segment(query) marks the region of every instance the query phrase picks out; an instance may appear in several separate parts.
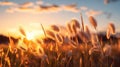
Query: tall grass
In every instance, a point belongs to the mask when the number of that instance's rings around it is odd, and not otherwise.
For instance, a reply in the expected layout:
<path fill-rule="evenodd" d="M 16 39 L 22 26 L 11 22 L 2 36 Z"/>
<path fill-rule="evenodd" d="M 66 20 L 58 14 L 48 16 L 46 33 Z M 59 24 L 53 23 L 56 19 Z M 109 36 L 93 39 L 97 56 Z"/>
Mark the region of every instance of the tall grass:
<path fill-rule="evenodd" d="M 9 42 L 10 40 L 9 46 L 4 46 L 6 47 L 1 46 L 0 49 L 0 67 L 117 67 L 117 62 L 120 61 L 120 56 L 119 58 L 120 51 L 117 49 L 120 48 L 120 47 L 116 47 L 110 42 L 108 43 L 106 42 L 103 47 L 103 44 L 101 43 L 97 33 L 93 33 L 90 31 L 88 26 L 84 26 L 83 19 L 81 15 L 82 26 L 80 30 L 80 22 L 75 19 L 73 19 L 69 22 L 65 28 L 68 30 L 62 34 L 67 33 L 69 34 L 67 35 L 63 35 L 60 33 L 59 32 L 61 31 L 60 27 L 55 25 L 51 25 L 49 30 L 45 30 L 43 26 L 41 25 L 43 29 L 45 36 L 43 39 L 42 37 L 40 41 L 36 40 L 36 41 L 29 40 L 27 39 L 25 30 L 22 28 L 19 29 L 19 30 L 24 37 L 21 37 L 16 45 L 9 35 Z M 110 38 L 110 34 L 115 34 L 115 27 L 113 23 L 110 23 L 108 26 L 107 37 L 108 38 Z M 90 22 L 94 29 L 98 28 L 97 27 L 97 23 L 95 19 L 91 15 L 89 18 Z M 116 45 L 120 45 L 120 44 L 118 44 Z M 108 45 L 105 44 L 110 44 Z M 81 43 L 80 41 L 81 39 Z"/>

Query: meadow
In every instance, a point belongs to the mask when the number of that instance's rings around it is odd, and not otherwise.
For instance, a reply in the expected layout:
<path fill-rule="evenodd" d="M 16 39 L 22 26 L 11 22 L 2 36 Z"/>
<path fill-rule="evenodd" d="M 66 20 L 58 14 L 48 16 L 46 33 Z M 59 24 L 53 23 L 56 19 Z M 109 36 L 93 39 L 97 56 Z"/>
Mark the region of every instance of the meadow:
<path fill-rule="evenodd" d="M 42 30 L 44 33 L 43 37 L 38 39 L 33 40 L 29 40 L 27 37 L 26 32 L 23 28 L 20 28 L 19 30 L 22 36 L 23 37 L 20 37 L 17 43 L 14 43 L 14 42 L 10 35 L 9 37 L 9 41 L 8 45 L 1 44 L 0 47 L 0 67 L 119 67 L 120 65 L 120 39 L 117 39 L 118 41 L 110 38 L 116 34 L 115 30 L 115 26 L 112 22 L 108 24 L 104 39 L 108 40 L 106 41 L 105 41 L 101 39 L 99 34 L 99 30 L 97 30 L 97 20 L 92 16 L 91 16 L 88 18 L 90 23 L 92 27 L 95 32 L 91 32 L 88 26 L 85 26 L 84 21 L 81 14 L 81 21 L 78 21 L 75 19 L 70 20 L 66 25 L 66 26 L 61 28 L 60 26 L 55 25 L 51 25 L 49 29 L 46 30 L 42 24 L 41 23 Z"/>

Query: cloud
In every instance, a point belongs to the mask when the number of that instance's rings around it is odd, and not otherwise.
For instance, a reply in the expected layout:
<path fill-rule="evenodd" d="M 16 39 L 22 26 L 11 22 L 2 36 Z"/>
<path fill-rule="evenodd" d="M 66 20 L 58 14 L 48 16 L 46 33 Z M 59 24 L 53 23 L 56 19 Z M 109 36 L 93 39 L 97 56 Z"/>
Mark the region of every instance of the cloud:
<path fill-rule="evenodd" d="M 62 6 L 63 10 L 68 11 L 75 12 L 79 12 L 78 8 L 77 8 L 76 4 L 72 4 L 68 5 L 64 5 Z"/>
<path fill-rule="evenodd" d="M 14 10 L 11 8 L 9 8 L 5 10 L 7 11 L 5 12 L 10 13 L 14 13 Z"/>
<path fill-rule="evenodd" d="M 108 4 L 112 2 L 115 2 L 120 1 L 120 0 L 104 0 L 104 4 Z"/>
<path fill-rule="evenodd" d="M 9 13 L 18 12 L 25 12 L 38 13 L 44 13 L 42 12 L 48 13 L 53 12 L 66 11 L 75 12 L 73 13 L 79 12 L 79 11 L 76 6 L 75 4 L 65 5 L 54 5 L 56 4 L 48 5 L 43 4 L 45 5 L 36 5 L 31 2 L 27 2 L 22 4 L 21 3 L 18 7 L 10 8 L 6 9 L 6 12 L 11 12 Z"/>
<path fill-rule="evenodd" d="M 22 7 L 30 7 L 34 6 L 34 3 L 30 2 L 26 2 L 20 5 Z"/>
<path fill-rule="evenodd" d="M 83 7 L 80 7 L 80 11 L 81 10 L 85 11 L 89 9 L 85 6 L 81 6 Z"/>
<path fill-rule="evenodd" d="M 44 5 L 38 5 L 40 6 L 36 6 L 34 9 L 35 11 L 39 13 L 44 12 L 57 12 L 61 10 L 60 6 L 56 5 L 48 5 L 50 6 L 46 5 L 48 6 Z"/>
<path fill-rule="evenodd" d="M 79 9 L 78 9 L 76 4 L 62 5 L 51 4 L 45 3 L 43 5 L 43 1 L 29 2 L 30 1 L 26 2 L 22 3 L 23 4 L 19 4 L 12 2 L 6 1 L 2 1 L 1 3 L 0 1 L 0 5 L 5 6 L 9 6 L 5 11 L 9 13 L 19 12 L 23 12 L 36 13 L 41 13 L 46 12 L 44 13 L 56 12 L 63 11 L 67 11 L 75 13 L 79 12 Z M 85 10 L 87 8 L 81 8 Z"/>
<path fill-rule="evenodd" d="M 0 1 L 0 5 L 3 6 L 13 6 L 18 5 L 16 3 L 7 1 Z"/>
<path fill-rule="evenodd" d="M 34 12 L 33 8 L 29 7 L 13 7 L 15 8 L 10 8 L 6 9 L 6 12 L 10 13 L 19 12 Z"/>
<path fill-rule="evenodd" d="M 38 5 L 41 5 L 45 2 L 41 1 L 36 1 L 37 6 Z"/>
<path fill-rule="evenodd" d="M 5 11 L 10 13 L 17 12 L 24 12 L 33 13 L 37 13 L 50 12 L 56 12 L 60 11 L 60 7 L 56 5 L 47 6 L 42 5 L 31 7 L 22 7 L 24 6 L 20 7 L 22 6 L 19 7 L 9 8 Z"/>
<path fill-rule="evenodd" d="M 103 12 L 101 11 L 93 10 L 89 10 L 88 12 L 87 10 L 85 14 L 88 16 L 95 16 L 103 14 Z"/>

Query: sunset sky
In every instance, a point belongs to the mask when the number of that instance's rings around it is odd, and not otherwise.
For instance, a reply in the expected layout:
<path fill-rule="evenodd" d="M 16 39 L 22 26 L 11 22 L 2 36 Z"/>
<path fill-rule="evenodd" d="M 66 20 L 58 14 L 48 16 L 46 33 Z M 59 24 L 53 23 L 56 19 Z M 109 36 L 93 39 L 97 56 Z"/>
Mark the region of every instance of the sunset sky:
<path fill-rule="evenodd" d="M 117 31 L 120 32 L 120 0 L 110 0 L 108 4 L 104 2 L 106 0 L 0 0 L 0 33 L 2 33 L 4 32 L 18 30 L 19 27 L 21 26 L 28 30 L 37 30 L 41 29 L 40 24 L 44 24 L 42 25 L 47 26 L 53 24 L 60 25 L 64 25 L 72 19 L 77 19 L 80 23 L 80 11 L 83 15 L 83 19 L 84 18 L 85 25 L 90 25 L 90 24 L 88 20 L 88 16 L 92 15 L 93 16 L 94 16 L 98 23 L 98 28 L 101 32 L 101 30 L 106 30 L 106 27 L 109 22 L 113 22 L 115 24 L 116 28 Z"/>

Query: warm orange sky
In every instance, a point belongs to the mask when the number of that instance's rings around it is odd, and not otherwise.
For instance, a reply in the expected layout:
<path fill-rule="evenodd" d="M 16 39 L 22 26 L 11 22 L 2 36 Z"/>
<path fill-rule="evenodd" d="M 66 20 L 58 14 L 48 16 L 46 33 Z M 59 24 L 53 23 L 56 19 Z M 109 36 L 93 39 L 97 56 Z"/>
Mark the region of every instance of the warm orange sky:
<path fill-rule="evenodd" d="M 2 0 L 0 0 L 0 33 L 9 32 L 7 31 L 12 31 L 12 32 L 19 29 L 19 26 L 21 26 L 27 30 L 39 30 L 41 29 L 40 24 L 42 24 L 47 27 L 49 25 L 53 24 L 60 25 L 64 25 L 65 27 L 66 22 L 68 22 L 73 18 L 77 19 L 80 23 L 80 11 L 83 15 L 83 16 L 85 24 L 90 26 L 90 24 L 87 17 L 91 15 L 95 17 L 98 23 L 98 27 L 99 31 L 104 30 L 106 30 L 107 26 L 107 25 L 109 22 L 113 22 L 115 24 L 117 31 L 120 31 L 120 12 L 119 5 L 120 7 L 120 1 L 115 2 L 111 2 L 107 4 L 103 2 L 103 0 L 98 1 L 94 0 L 59 0 L 61 1 L 55 0 L 39 0 L 41 1 L 35 0 L 8 0 L 7 2 Z"/>

